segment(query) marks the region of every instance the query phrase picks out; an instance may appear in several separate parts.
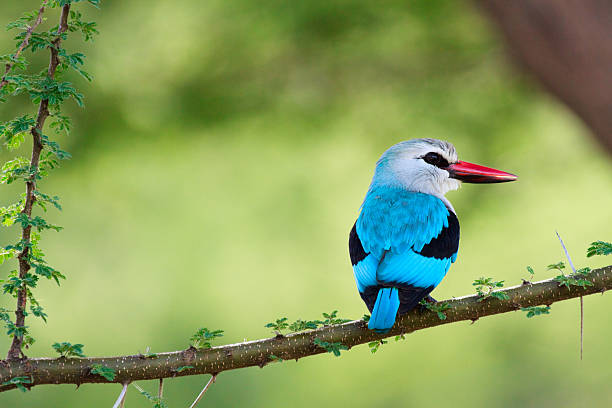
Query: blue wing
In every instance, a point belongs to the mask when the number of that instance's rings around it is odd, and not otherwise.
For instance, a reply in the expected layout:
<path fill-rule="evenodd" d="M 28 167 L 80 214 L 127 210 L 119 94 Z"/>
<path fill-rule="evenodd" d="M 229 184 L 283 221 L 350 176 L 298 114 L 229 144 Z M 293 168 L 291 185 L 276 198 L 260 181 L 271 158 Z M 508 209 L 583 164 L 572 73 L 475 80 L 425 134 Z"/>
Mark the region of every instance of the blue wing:
<path fill-rule="evenodd" d="M 379 187 L 369 191 L 364 202 L 360 215 L 351 232 L 349 240 L 349 246 L 355 277 L 359 291 L 371 312 L 380 289 L 386 287 L 395 287 L 399 289 L 400 313 L 410 310 L 440 282 L 456 258 L 459 238 L 459 225 L 455 214 L 447 208 L 441 200 L 431 195 L 384 187 Z"/>

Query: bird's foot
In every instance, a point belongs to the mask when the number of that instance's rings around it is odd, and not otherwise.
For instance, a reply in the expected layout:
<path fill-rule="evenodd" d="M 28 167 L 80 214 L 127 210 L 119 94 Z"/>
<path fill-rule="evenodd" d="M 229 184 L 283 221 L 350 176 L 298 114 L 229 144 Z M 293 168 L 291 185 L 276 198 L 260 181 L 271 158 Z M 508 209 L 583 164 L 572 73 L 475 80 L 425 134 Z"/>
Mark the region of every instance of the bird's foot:
<path fill-rule="evenodd" d="M 418 303 L 418 308 L 419 312 L 423 313 L 427 311 L 428 309 L 426 304 L 424 303 L 429 303 L 429 304 L 433 303 L 437 303 L 437 300 L 432 297 L 428 295 L 427 297 L 423 298 L 419 304 Z"/>

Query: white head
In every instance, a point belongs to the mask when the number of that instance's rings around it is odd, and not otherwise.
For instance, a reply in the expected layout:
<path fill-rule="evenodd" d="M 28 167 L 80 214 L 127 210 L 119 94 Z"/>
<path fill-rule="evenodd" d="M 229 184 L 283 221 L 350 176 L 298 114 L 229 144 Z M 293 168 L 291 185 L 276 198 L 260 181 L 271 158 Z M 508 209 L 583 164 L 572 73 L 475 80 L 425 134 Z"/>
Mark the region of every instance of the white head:
<path fill-rule="evenodd" d="M 410 191 L 420 192 L 442 197 L 449 191 L 458 189 L 461 181 L 451 178 L 447 169 L 449 165 L 457 162 L 457 152 L 451 143 L 435 139 L 423 139 L 414 139 L 398 143 L 385 151 L 377 163 L 373 183 L 377 185 L 387 185 L 404 188 Z"/>
<path fill-rule="evenodd" d="M 458 160 L 457 153 L 452 143 L 435 139 L 424 138 L 404 141 L 393 146 L 383 153 L 377 164 L 371 187 L 386 186 L 405 188 L 410 191 L 425 193 L 439 197 L 451 208 L 452 207 L 444 195 L 449 191 L 458 189 L 462 181 L 470 183 L 495 183 L 511 181 L 518 179 L 515 175 L 494 169 Z"/>

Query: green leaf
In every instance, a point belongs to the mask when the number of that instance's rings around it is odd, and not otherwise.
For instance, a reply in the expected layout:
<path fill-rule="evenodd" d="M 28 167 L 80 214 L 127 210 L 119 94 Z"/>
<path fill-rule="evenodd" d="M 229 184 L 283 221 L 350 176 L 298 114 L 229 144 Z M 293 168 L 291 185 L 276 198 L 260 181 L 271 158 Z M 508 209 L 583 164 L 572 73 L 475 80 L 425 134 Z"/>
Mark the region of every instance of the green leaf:
<path fill-rule="evenodd" d="M 500 300 L 508 300 L 509 298 L 509 296 L 504 292 L 491 292 L 490 295 L 490 297 L 492 297 L 496 298 Z"/>
<path fill-rule="evenodd" d="M 284 317 L 278 319 L 274 322 L 267 323 L 264 327 L 268 328 L 272 328 L 274 332 L 278 333 L 276 334 L 281 334 L 281 331 L 285 330 L 289 327 L 288 318 Z"/>
<path fill-rule="evenodd" d="M 30 309 L 33 315 L 37 317 L 39 317 L 46 323 L 47 314 L 46 314 L 41 306 L 36 302 L 35 304 L 30 305 Z"/>
<path fill-rule="evenodd" d="M 591 257 L 597 255 L 602 255 L 606 256 L 612 254 L 612 244 L 608 242 L 600 241 L 591 242 L 591 246 L 587 250 L 587 257 Z"/>
<path fill-rule="evenodd" d="M 532 267 L 531 266 L 527 266 L 526 268 L 528 272 L 529 272 L 532 277 L 535 273 Z"/>
<path fill-rule="evenodd" d="M 51 229 L 57 231 L 63 230 L 63 227 L 58 226 L 49 224 L 40 216 L 36 216 L 32 218 L 28 217 L 28 215 L 24 213 L 21 213 L 16 216 L 15 221 L 20 223 L 22 230 L 30 226 L 35 228 L 39 231 L 47 230 Z"/>
<path fill-rule="evenodd" d="M 322 341 L 318 338 L 315 338 L 313 342 L 316 345 L 326 350 L 327 352 L 332 353 L 338 358 L 341 354 L 341 350 L 348 350 L 348 347 L 344 345 L 340 342 L 333 342 L 333 343 Z"/>
<path fill-rule="evenodd" d="M 526 312 L 526 317 L 529 318 L 540 315 L 545 314 L 549 314 L 550 308 L 550 306 L 540 307 L 542 306 L 533 306 L 531 307 L 523 308 L 519 309 L 525 312 Z"/>
<path fill-rule="evenodd" d="M 9 226 L 13 225 L 16 220 L 17 216 L 23 211 L 24 205 L 24 200 L 22 199 L 17 202 L 6 207 L 0 207 L 0 224 L 4 226 Z M 0 260 L 0 264 L 2 263 Z"/>
<path fill-rule="evenodd" d="M 23 179 L 31 177 L 30 162 L 26 159 L 22 157 L 18 157 L 5 163 L 2 167 L 0 175 L 0 183 L 10 184 L 18 179 Z"/>
<path fill-rule="evenodd" d="M 270 360 L 278 362 L 282 362 L 285 361 L 281 358 L 273 354 L 272 354 L 269 356 Z"/>
<path fill-rule="evenodd" d="M 579 286 L 584 288 L 587 286 L 592 286 L 594 285 L 591 281 L 584 279 L 577 278 L 578 274 L 573 275 L 559 275 L 553 279 L 558 282 L 560 286 L 565 286 L 569 290 L 571 290 L 571 286 Z"/>
<path fill-rule="evenodd" d="M 168 408 L 167 404 L 162 400 L 164 399 L 158 396 L 154 396 L 147 392 L 137 385 L 133 384 L 134 386 L 140 393 L 142 395 L 146 398 L 152 403 L 154 404 L 152 408 Z"/>
<path fill-rule="evenodd" d="M 48 203 L 53 205 L 57 209 L 61 211 L 63 209 L 59 203 L 59 197 L 57 196 L 52 197 L 41 192 L 37 190 L 34 190 L 33 194 L 36 198 L 35 203 L 42 207 L 45 212 L 47 211 L 46 204 Z"/>
<path fill-rule="evenodd" d="M 211 342 L 215 339 L 223 336 L 224 330 L 217 330 L 211 331 L 206 328 L 200 328 L 191 338 L 191 343 L 194 348 L 212 348 Z"/>
<path fill-rule="evenodd" d="M 379 349 L 380 347 L 381 346 L 388 343 L 389 342 L 383 339 L 379 339 L 381 340 L 373 341 L 368 343 L 368 347 L 369 347 L 372 354 L 376 353 Z"/>
<path fill-rule="evenodd" d="M 547 270 L 558 270 L 561 272 L 565 269 L 565 265 L 563 261 L 562 261 L 555 264 L 551 264 L 547 266 Z"/>
<path fill-rule="evenodd" d="M 288 328 L 292 332 L 298 332 L 308 330 L 312 330 L 317 328 L 320 321 L 316 320 L 312 321 L 307 321 L 299 319 L 294 322 L 290 324 Z"/>
<path fill-rule="evenodd" d="M 82 350 L 84 346 L 83 344 L 72 344 L 68 342 L 64 342 L 60 343 L 56 342 L 52 346 L 55 351 L 60 354 L 61 357 L 85 357 Z"/>
<path fill-rule="evenodd" d="M 25 139 L 25 134 L 29 132 L 32 127 L 34 127 L 36 122 L 32 116 L 27 114 L 0 125 L 0 136 L 9 150 L 14 150 L 20 147 L 21 143 L 23 143 Z"/>
<path fill-rule="evenodd" d="M 325 320 L 321 322 L 324 326 L 328 326 L 332 325 L 341 324 L 351 321 L 350 319 L 345 319 L 341 318 L 337 318 L 338 310 L 334 310 L 333 312 L 329 313 L 322 313 L 322 315 L 325 319 Z"/>
<path fill-rule="evenodd" d="M 431 303 L 424 299 L 420 300 L 420 305 L 424 306 L 426 309 L 431 311 L 437 314 L 438 318 L 441 320 L 446 320 L 447 316 L 444 312 L 452 307 L 446 302 L 441 302 Z"/>
<path fill-rule="evenodd" d="M 503 292 L 494 292 L 493 289 L 504 287 L 504 281 L 494 281 L 493 278 L 486 278 L 482 277 L 476 280 L 471 284 L 476 287 L 476 291 L 479 296 L 478 301 L 484 301 L 484 300 L 492 297 L 500 300 L 504 300 L 508 299 L 508 295 Z"/>
<path fill-rule="evenodd" d="M 113 381 L 114 380 L 116 375 L 115 370 L 100 364 L 93 364 L 90 370 L 90 373 L 94 375 L 99 375 L 109 381 Z"/>
<path fill-rule="evenodd" d="M 1 385 L 3 386 L 7 386 L 14 385 L 20 390 L 25 393 L 28 389 L 29 388 L 25 388 L 30 384 L 32 384 L 31 377 L 21 376 L 23 377 L 15 377 L 11 379 L 8 381 L 3 382 Z"/>

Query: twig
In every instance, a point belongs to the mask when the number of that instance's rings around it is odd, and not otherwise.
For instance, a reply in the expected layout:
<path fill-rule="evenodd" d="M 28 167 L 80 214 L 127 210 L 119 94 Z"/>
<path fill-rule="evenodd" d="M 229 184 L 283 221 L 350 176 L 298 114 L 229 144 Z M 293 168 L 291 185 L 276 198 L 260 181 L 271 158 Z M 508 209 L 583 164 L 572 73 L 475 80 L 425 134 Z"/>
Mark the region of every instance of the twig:
<path fill-rule="evenodd" d="M 200 401 L 204 394 L 207 390 L 211 384 L 215 382 L 217 375 L 218 374 L 214 374 L 208 382 L 204 387 L 200 393 L 197 397 L 195 401 L 191 404 L 189 408 L 194 408 L 199 401 Z"/>
<path fill-rule="evenodd" d="M 160 377 L 159 382 L 158 396 L 160 400 L 163 398 L 163 383 L 164 379 Z"/>
<path fill-rule="evenodd" d="M 33 175 L 26 180 L 26 194 L 24 207 L 22 211 L 29 219 L 31 217 L 33 205 L 35 200 L 36 180 L 35 175 L 38 171 L 40 156 L 43 148 L 42 137 L 44 124 L 49 114 L 49 99 L 43 99 L 40 102 L 35 126 L 30 130 L 33 140 L 31 159 L 29 168 Z M 60 22 L 57 33 L 57 37 L 52 43 L 54 47 L 50 47 L 51 57 L 48 69 L 48 76 L 53 79 L 59 62 L 58 52 L 61 42 L 61 34 L 68 29 L 67 22 L 70 10 L 70 3 L 63 6 L 60 18 Z M 28 260 L 29 249 L 29 245 L 31 241 L 31 232 L 32 226 L 28 225 L 27 227 L 23 228 L 21 241 L 24 248 L 18 255 L 19 267 L 19 279 L 24 279 L 30 268 L 30 264 Z M 27 288 L 25 284 L 17 291 L 17 302 L 15 326 L 20 327 L 25 327 L 25 322 L 27 299 Z M 14 335 L 11 346 L 6 359 L 19 359 L 22 354 L 23 336 Z"/>
<path fill-rule="evenodd" d="M 350 348 L 357 345 L 437 326 L 463 321 L 471 321 L 489 316 L 516 311 L 519 304 L 523 307 L 546 305 L 565 300 L 604 292 L 612 288 L 612 265 L 584 273 L 583 278 L 594 285 L 574 286 L 569 289 L 553 279 L 505 288 L 499 291 L 507 295 L 508 299 L 492 299 L 480 300 L 480 296 L 472 295 L 445 300 L 451 308 L 445 311 L 447 318 L 441 321 L 435 313 L 425 313 L 415 310 L 398 317 L 396 323 L 388 333 L 381 335 L 367 329 L 366 324 L 361 320 L 319 328 L 315 330 L 289 334 L 280 339 L 275 337 L 203 349 L 189 348 L 182 350 L 156 354 L 157 358 L 143 358 L 140 354 L 129 356 L 110 356 L 91 358 L 72 358 L 66 359 L 30 358 L 26 361 L 16 360 L 6 360 L 0 363 L 0 384 L 21 376 L 29 376 L 32 382 L 31 387 L 47 384 L 121 383 L 206 374 L 213 374 L 225 371 L 263 365 L 270 361 L 270 355 L 283 356 L 283 360 L 292 360 L 324 353 L 324 349 L 313 344 L 315 337 L 325 342 L 339 342 Z M 117 376 L 111 381 L 89 372 L 93 364 L 101 364 L 115 371 Z M 15 388 L 15 385 L 0 385 L 0 392 Z M 187 370 L 177 370 L 186 365 L 194 367 Z"/>
<path fill-rule="evenodd" d="M 124 401 L 127 390 L 127 388 L 129 384 L 127 382 L 123 384 L 123 386 L 122 390 L 115 403 L 113 406 L 113 408 L 118 408 L 121 406 L 123 406 L 123 401 Z"/>
<path fill-rule="evenodd" d="M 583 329 L 584 317 L 584 307 L 583 298 L 584 297 L 580 296 L 580 360 L 584 359 L 583 358 L 583 343 L 584 333 Z M 557 231 L 555 231 L 561 244 L 563 248 L 571 268 L 574 274 L 576 274 L 576 270 L 573 264 L 570 256 L 564 244 L 562 239 Z"/>
<path fill-rule="evenodd" d="M 7 74 L 8 75 L 15 63 L 14 60 L 16 60 L 19 56 L 23 50 L 28 44 L 31 36 L 33 32 L 36 28 L 42 21 L 42 15 L 46 6 L 47 0 L 43 0 L 36 19 L 33 25 L 26 30 L 26 34 L 22 42 L 12 58 L 14 62 L 7 63 L 5 67 L 5 72 L 0 82 L 0 89 L 5 86 L 8 82 L 6 79 Z"/>
<path fill-rule="evenodd" d="M 575 275 L 576 271 L 576 270 L 573 264 L 570 256 L 566 248 L 562 239 L 557 231 L 555 231 L 556 234 L 560 242 L 565 253 L 571 268 Z"/>
<path fill-rule="evenodd" d="M 580 360 L 584 359 L 583 358 L 583 341 L 584 335 L 583 337 L 584 332 L 583 328 L 584 318 L 584 313 L 583 296 L 580 296 Z"/>

